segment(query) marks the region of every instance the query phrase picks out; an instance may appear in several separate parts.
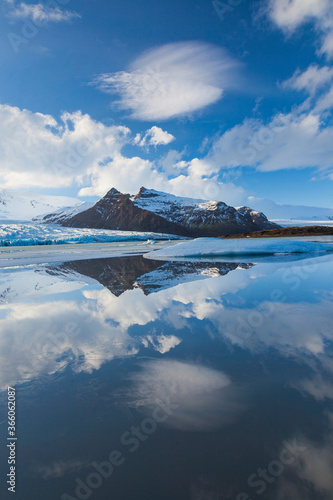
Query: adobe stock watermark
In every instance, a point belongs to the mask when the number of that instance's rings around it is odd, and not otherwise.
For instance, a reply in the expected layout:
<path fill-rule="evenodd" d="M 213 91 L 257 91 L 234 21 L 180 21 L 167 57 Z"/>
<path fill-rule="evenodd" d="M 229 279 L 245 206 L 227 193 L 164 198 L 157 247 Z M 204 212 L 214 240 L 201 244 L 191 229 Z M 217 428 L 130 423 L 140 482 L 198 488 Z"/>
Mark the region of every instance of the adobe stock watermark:
<path fill-rule="evenodd" d="M 120 438 L 120 449 L 115 449 L 111 450 L 106 460 L 99 463 L 95 461 L 91 462 L 92 471 L 82 480 L 79 476 L 75 480 L 76 485 L 73 495 L 66 493 L 62 494 L 61 500 L 86 500 L 90 498 L 94 490 L 98 489 L 107 480 L 111 477 L 115 470 L 125 463 L 128 458 L 125 453 L 133 453 L 137 451 L 142 444 L 147 441 L 149 437 L 155 433 L 159 424 L 166 422 L 169 417 L 179 408 L 178 404 L 174 403 L 168 398 L 165 402 L 156 398 L 155 403 L 156 405 L 152 411 L 150 417 L 144 418 L 138 426 L 133 426 L 122 434 Z"/>
<path fill-rule="evenodd" d="M 245 0 L 224 0 L 226 1 L 218 0 L 213 0 L 212 4 L 222 23 L 225 19 L 226 15 L 234 11 L 236 7 L 237 7 L 247 1 Z"/>
<path fill-rule="evenodd" d="M 40 30 L 42 28 L 46 27 L 50 21 L 49 21 L 45 15 L 44 18 L 40 19 L 34 18 L 33 20 L 27 19 L 22 20 L 22 22 L 19 33 L 15 32 L 8 32 L 7 37 L 15 54 L 18 54 L 22 45 L 24 46 L 28 44 L 30 40 L 36 37 Z M 68 4 L 72 0 L 48 0 L 45 2 L 40 2 L 44 9 L 46 14 L 51 14 L 55 12 L 58 12 L 61 7 Z"/>
<path fill-rule="evenodd" d="M 284 473 L 287 467 L 291 466 L 307 448 L 299 443 L 294 438 L 292 442 L 283 441 L 283 448 L 280 453 L 278 459 L 273 460 L 264 468 L 260 468 L 254 473 L 249 476 L 247 480 L 247 485 L 254 490 L 254 495 L 261 495 L 267 490 L 268 486 L 274 483 L 278 477 Z M 252 500 L 250 495 L 246 492 L 242 492 L 237 495 L 236 500 Z"/>

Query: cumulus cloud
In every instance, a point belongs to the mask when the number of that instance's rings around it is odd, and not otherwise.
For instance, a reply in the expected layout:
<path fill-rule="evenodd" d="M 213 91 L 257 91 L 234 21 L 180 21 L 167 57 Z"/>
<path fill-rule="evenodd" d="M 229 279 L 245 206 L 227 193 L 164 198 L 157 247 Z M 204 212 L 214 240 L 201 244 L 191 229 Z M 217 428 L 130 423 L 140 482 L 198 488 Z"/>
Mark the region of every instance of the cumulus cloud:
<path fill-rule="evenodd" d="M 206 163 L 195 160 L 181 163 L 181 153 L 175 152 L 160 161 L 150 161 L 137 156 L 127 158 L 121 152 L 124 144 L 134 144 L 129 128 L 121 126 L 107 126 L 80 112 L 63 113 L 59 121 L 49 115 L 35 113 L 6 105 L 0 105 L 0 187 L 13 189 L 37 187 L 56 188 L 77 185 L 82 187 L 79 194 L 83 196 L 103 196 L 112 186 L 124 192 L 136 193 L 142 185 L 178 195 L 208 199 L 220 199 L 230 204 L 240 204 L 246 197 L 246 193 L 243 189 L 232 184 L 219 182 L 216 176 L 212 177 L 213 169 L 208 168 Z M 158 127 L 153 127 L 139 136 L 145 144 L 167 143 L 173 136 Z"/>
<path fill-rule="evenodd" d="M 153 126 L 143 134 L 138 133 L 135 137 L 134 143 L 140 146 L 149 146 L 166 145 L 175 140 L 175 137 L 167 132 L 156 126 Z"/>
<path fill-rule="evenodd" d="M 318 32 L 320 33 L 321 45 L 320 53 L 325 53 L 330 59 L 333 55 L 333 6 L 331 0 L 270 0 L 268 9 L 270 16 L 274 23 L 288 34 L 292 34 L 296 29 L 308 22 L 314 22 Z"/>
<path fill-rule="evenodd" d="M 235 78 L 237 63 L 228 56 L 225 51 L 212 45 L 196 41 L 188 41 L 168 44 L 148 51 L 134 61 L 128 70 L 115 73 L 103 74 L 97 77 L 94 82 L 101 90 L 107 93 L 120 95 L 119 107 L 130 111 L 133 118 L 149 121 L 154 120 L 164 120 L 193 113 L 220 99 L 225 88 L 231 84 L 231 80 Z"/>
<path fill-rule="evenodd" d="M 158 169 L 157 163 L 137 157 L 127 158 L 118 153 L 113 159 L 103 165 L 94 165 L 87 173 L 90 185 L 81 189 L 78 196 L 103 196 L 106 191 L 106 186 L 113 186 L 123 192 L 136 193 L 142 185 L 154 189 L 181 196 L 202 199 L 222 200 L 231 205 L 235 205 L 242 204 L 247 198 L 247 192 L 242 188 L 231 183 L 224 183 L 219 181 L 216 175 L 212 177 L 208 168 L 204 167 L 205 163 L 202 163 L 202 173 L 199 169 L 199 165 L 195 161 L 196 167 L 194 171 L 191 167 L 193 162 L 185 162 L 183 166 L 185 170 L 183 173 L 169 177 L 165 171 Z"/>
<path fill-rule="evenodd" d="M 92 165 L 97 165 L 105 159 L 118 153 L 130 132 L 126 127 L 106 126 L 99 122 L 94 121 L 89 115 L 84 115 L 80 112 L 72 113 L 63 113 L 59 124 L 52 116 L 39 113 L 35 113 L 6 105 L 0 105 L 0 186 L 8 188 L 39 187 L 64 187 L 69 186 L 75 181 L 79 182 L 81 178 Z"/>
<path fill-rule="evenodd" d="M 46 4 L 39 3 L 35 4 L 27 4 L 23 2 L 15 6 L 15 2 L 10 2 L 12 9 L 10 12 L 10 16 L 14 18 L 21 19 L 30 19 L 36 23 L 50 23 L 68 22 L 76 18 L 82 17 L 76 12 L 61 9 L 60 6 L 50 7 Z"/>

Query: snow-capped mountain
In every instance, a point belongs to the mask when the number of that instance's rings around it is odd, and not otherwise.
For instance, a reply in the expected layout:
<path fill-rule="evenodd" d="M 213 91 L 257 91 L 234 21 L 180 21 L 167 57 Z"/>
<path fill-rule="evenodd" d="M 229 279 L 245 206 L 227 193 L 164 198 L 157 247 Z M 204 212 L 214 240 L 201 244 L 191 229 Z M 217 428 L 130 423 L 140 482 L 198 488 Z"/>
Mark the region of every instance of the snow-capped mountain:
<path fill-rule="evenodd" d="M 91 208 L 95 204 L 91 202 L 80 202 L 80 204 L 78 205 L 62 208 L 50 214 L 46 214 L 44 213 L 38 216 L 32 219 L 37 222 L 62 224 L 76 215 Z"/>
<path fill-rule="evenodd" d="M 29 221 L 42 214 L 50 213 L 65 207 L 82 205 L 81 201 L 77 199 L 64 196 L 54 196 L 38 194 L 33 191 L 26 191 L 22 192 L 0 189 L 0 221 L 7 221 L 11 220 L 20 221 Z"/>
<path fill-rule="evenodd" d="M 148 210 L 142 209 L 135 205 L 131 199 L 129 194 L 124 194 L 113 188 L 108 193 L 91 208 L 85 211 L 80 213 L 65 221 L 57 220 L 53 219 L 54 221 L 67 227 L 105 229 L 142 232 L 154 232 L 178 235 L 190 236 L 190 234 L 185 228 L 162 217 Z M 48 218 L 43 219 L 46 223 Z"/>
<path fill-rule="evenodd" d="M 42 222 L 51 222 L 70 227 L 107 229 L 133 231 L 142 231 L 159 232 L 184 236 L 196 237 L 201 236 L 216 236 L 276 228 L 277 225 L 269 221 L 263 213 L 255 211 L 247 207 L 231 207 L 222 202 L 214 201 L 209 201 L 180 197 L 142 187 L 137 195 L 124 194 L 113 188 L 100 200 L 92 207 L 68 218 L 66 214 L 51 214 L 44 217 Z"/>

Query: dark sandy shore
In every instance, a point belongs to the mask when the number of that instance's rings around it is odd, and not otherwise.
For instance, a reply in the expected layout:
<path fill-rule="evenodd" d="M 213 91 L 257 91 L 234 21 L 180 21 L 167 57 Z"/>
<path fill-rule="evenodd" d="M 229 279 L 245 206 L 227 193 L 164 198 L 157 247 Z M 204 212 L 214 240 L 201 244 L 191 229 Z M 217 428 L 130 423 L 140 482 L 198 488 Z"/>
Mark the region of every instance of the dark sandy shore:
<path fill-rule="evenodd" d="M 265 238 L 280 237 L 313 236 L 328 236 L 333 235 L 333 227 L 317 226 L 308 226 L 300 227 L 296 226 L 296 227 L 279 228 L 277 229 L 265 230 L 248 233 L 235 234 L 231 235 L 221 236 L 221 238 L 245 238 L 249 237 L 254 238 Z"/>

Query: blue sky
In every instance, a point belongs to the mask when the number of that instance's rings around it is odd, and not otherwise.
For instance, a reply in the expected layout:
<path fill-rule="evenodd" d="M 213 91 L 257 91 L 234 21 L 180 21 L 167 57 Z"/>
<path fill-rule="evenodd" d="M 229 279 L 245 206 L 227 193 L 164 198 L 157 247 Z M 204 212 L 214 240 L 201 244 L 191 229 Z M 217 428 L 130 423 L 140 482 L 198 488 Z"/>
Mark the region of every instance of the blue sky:
<path fill-rule="evenodd" d="M 0 61 L 2 69 L 0 83 L 0 187 L 7 189 L 30 189 L 51 194 L 79 195 L 83 199 L 97 199 L 113 186 L 125 192 L 135 193 L 141 185 L 185 196 L 220 199 L 234 205 L 249 204 L 249 197 L 255 209 L 263 198 L 277 203 L 333 207 L 333 134 L 332 117 L 333 95 L 333 5 L 331 0 L 219 0 L 215 2 L 204 0 L 158 2 L 150 0 L 116 2 L 112 0 L 61 0 L 37 1 L 3 0 L 1 5 L 0 30 Z"/>

